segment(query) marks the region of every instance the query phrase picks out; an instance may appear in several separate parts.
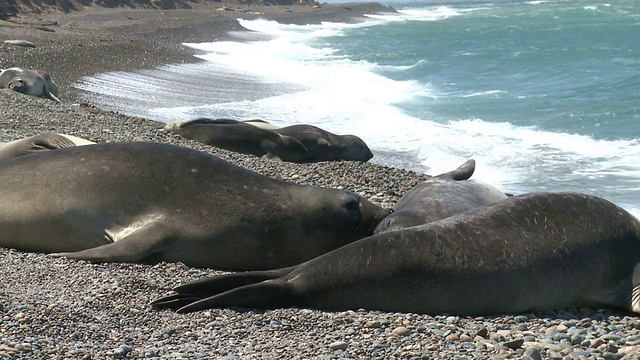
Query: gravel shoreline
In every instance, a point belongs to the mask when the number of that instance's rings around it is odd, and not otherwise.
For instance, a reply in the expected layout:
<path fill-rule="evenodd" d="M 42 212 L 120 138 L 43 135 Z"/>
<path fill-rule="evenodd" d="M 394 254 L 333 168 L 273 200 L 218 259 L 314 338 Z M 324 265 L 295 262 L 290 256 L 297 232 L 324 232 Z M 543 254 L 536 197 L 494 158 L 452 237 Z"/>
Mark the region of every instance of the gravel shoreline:
<path fill-rule="evenodd" d="M 31 359 L 126 359 L 152 358 L 175 359 L 325 359 L 338 358 L 423 359 L 515 358 L 522 359 L 638 359 L 640 352 L 640 318 L 622 312 L 598 309 L 568 309 L 540 313 L 471 318 L 443 315 L 422 315 L 361 310 L 332 312 L 304 309 L 253 310 L 241 309 L 219 309 L 184 315 L 151 309 L 147 304 L 180 283 L 220 272 L 165 263 L 153 266 L 130 264 L 90 264 L 0 248 L 0 358 Z M 155 11 L 122 9 L 111 10 L 95 9 L 85 12 L 20 18 L 22 22 L 46 21 L 57 16 L 59 23 L 53 33 L 0 21 L 0 39 L 19 38 L 38 39 L 39 48 L 27 49 L 0 44 L 0 67 L 23 66 L 48 69 L 61 86 L 64 105 L 0 89 L 0 142 L 44 132 L 63 132 L 99 142 L 118 141 L 156 141 L 197 148 L 269 176 L 288 181 L 351 190 L 385 206 L 390 206 L 408 189 L 424 178 L 423 174 L 366 163 L 339 162 L 312 164 L 293 164 L 254 158 L 212 148 L 171 135 L 161 130 L 158 123 L 98 109 L 86 104 L 72 105 L 77 100 L 71 84 L 81 77 L 106 70 L 128 70 L 178 62 L 195 61 L 191 52 L 178 44 L 183 41 L 204 41 L 234 28 L 236 14 L 204 8 L 200 11 L 186 10 Z M 289 13 L 282 8 L 271 8 L 269 16 L 284 21 L 306 21 L 312 18 Z M 336 7 L 314 15 L 317 22 L 324 16 L 347 16 L 343 7 Z M 102 27 L 93 28 L 92 21 Z"/>

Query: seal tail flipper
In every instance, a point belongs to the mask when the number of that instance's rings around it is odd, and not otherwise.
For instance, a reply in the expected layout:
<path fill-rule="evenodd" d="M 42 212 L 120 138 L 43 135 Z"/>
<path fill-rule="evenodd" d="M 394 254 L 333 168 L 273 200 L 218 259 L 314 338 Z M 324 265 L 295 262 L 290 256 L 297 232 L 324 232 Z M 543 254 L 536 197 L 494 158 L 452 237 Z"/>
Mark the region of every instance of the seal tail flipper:
<path fill-rule="evenodd" d="M 231 307 L 252 308 L 271 309 L 281 307 L 288 307 L 293 305 L 295 296 L 293 284 L 284 280 L 279 279 L 275 279 L 245 286 L 230 290 L 221 294 L 202 299 L 181 307 L 176 310 L 177 313 L 186 313 L 221 307 Z"/>
<path fill-rule="evenodd" d="M 189 305 L 205 298 L 204 296 L 186 296 L 182 294 L 174 294 L 172 295 L 164 296 L 150 303 L 151 306 L 158 309 L 164 308 L 176 311 L 181 308 Z"/>
<path fill-rule="evenodd" d="M 296 266 L 278 269 L 261 271 L 253 271 L 214 276 L 186 283 L 176 287 L 174 290 L 181 293 L 186 293 L 195 294 L 195 293 L 211 295 L 220 293 L 243 286 L 253 284 L 272 279 L 276 279 L 285 275 L 297 268 L 297 264 Z"/>
<path fill-rule="evenodd" d="M 189 282 L 174 288 L 177 293 L 160 298 L 150 303 L 153 307 L 162 308 L 168 308 L 175 310 L 181 307 L 197 301 L 206 298 L 237 288 L 248 285 L 259 283 L 264 281 L 278 278 L 285 275 L 294 270 L 298 266 L 293 267 L 263 271 L 253 271 L 249 272 L 228 274 L 205 278 Z"/>
<path fill-rule="evenodd" d="M 447 178 L 456 181 L 468 180 L 473 174 L 475 170 L 475 166 L 476 164 L 474 159 L 468 160 L 457 168 L 449 172 L 437 175 L 435 178 Z"/>

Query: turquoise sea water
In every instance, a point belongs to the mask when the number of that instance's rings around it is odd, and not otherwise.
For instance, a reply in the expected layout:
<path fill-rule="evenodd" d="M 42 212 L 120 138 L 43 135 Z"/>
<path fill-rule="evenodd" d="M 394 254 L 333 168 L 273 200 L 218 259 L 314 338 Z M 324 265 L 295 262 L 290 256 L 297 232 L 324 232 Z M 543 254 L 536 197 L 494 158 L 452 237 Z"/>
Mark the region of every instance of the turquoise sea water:
<path fill-rule="evenodd" d="M 304 122 L 314 124 L 338 133 L 351 133 L 360 136 L 372 147 L 375 162 L 435 174 L 453 169 L 470 157 L 477 160 L 476 178 L 489 182 L 508 192 L 519 193 L 543 190 L 569 189 L 601 195 L 638 215 L 640 211 L 640 45 L 640 2 L 629 0 L 611 2 L 587 0 L 547 1 L 383 1 L 398 10 L 399 14 L 372 14 L 359 24 L 284 25 L 264 20 L 240 21 L 250 32 L 233 33 L 235 41 L 189 44 L 205 62 L 189 65 L 172 65 L 131 73 L 105 73 L 78 82 L 87 100 L 107 108 L 163 121 L 182 121 L 199 116 L 245 118 L 260 118 L 282 125 Z M 136 87 L 141 80 L 151 89 L 143 94 Z"/>

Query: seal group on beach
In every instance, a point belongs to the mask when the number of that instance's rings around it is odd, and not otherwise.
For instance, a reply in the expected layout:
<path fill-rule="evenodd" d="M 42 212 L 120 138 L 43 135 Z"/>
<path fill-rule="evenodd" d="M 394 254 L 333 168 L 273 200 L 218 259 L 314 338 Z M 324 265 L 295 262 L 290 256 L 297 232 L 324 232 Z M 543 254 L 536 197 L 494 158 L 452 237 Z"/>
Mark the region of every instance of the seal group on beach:
<path fill-rule="evenodd" d="M 304 163 L 341 160 L 366 162 L 372 158 L 373 154 L 363 140 L 353 135 L 337 135 L 312 125 L 294 125 L 281 128 L 263 120 L 258 119 L 242 121 L 230 119 L 216 119 L 200 118 L 186 122 L 169 124 L 164 129 L 178 134 L 183 137 L 228 150 L 251 155 L 277 157 L 286 162 Z"/>
<path fill-rule="evenodd" d="M 61 102 L 58 98 L 59 92 L 58 87 L 52 79 L 48 72 L 41 70 L 33 70 L 25 68 L 14 67 L 0 71 L 0 89 L 9 89 L 28 95 L 48 98 L 57 102 Z"/>
<path fill-rule="evenodd" d="M 228 119 L 215 119 L 199 118 L 187 122 L 167 124 L 164 129 L 178 134 L 182 137 L 227 150 L 260 157 L 265 155 L 279 158 L 284 161 L 293 162 L 303 157 L 307 150 L 301 142 L 288 136 L 282 136 L 270 130 L 239 121 Z"/>
<path fill-rule="evenodd" d="M 504 200 L 508 197 L 498 189 L 488 184 L 474 180 L 469 180 L 475 170 L 475 160 L 470 159 L 454 170 L 430 178 L 418 184 L 407 192 L 404 196 L 399 199 L 393 208 L 394 212 L 385 218 L 376 228 L 374 233 L 392 231 L 408 227 L 425 224 L 458 214 L 477 207 Z"/>
<path fill-rule="evenodd" d="M 270 269 L 297 264 L 372 234 L 374 227 L 390 212 L 359 196 L 342 190 L 299 185 L 270 178 L 229 163 L 212 155 L 189 148 L 158 143 L 106 143 L 49 151 L 3 160 L 0 171 L 0 246 L 48 253 L 96 262 L 181 262 L 189 266 L 234 270 Z"/>
<path fill-rule="evenodd" d="M 296 266 L 269 271 L 239 273 L 206 278 L 178 286 L 175 294 L 158 299 L 152 305 L 159 308 L 170 308 L 183 313 L 218 307 L 275 308 L 295 306 L 334 310 L 359 309 L 436 314 L 442 313 L 472 316 L 595 306 L 614 307 L 640 313 L 640 222 L 625 210 L 608 201 L 594 196 L 570 192 L 546 192 L 516 196 L 427 224 L 373 235 Z"/>

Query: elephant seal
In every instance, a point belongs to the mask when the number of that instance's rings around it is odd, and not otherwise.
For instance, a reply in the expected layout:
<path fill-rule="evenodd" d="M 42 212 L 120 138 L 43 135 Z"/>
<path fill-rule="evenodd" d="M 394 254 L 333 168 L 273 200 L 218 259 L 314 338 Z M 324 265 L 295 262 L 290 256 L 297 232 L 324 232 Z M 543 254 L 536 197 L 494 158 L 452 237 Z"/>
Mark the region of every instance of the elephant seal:
<path fill-rule="evenodd" d="M 230 119 L 214 119 L 200 118 L 186 122 L 169 124 L 164 129 L 178 134 L 183 137 L 216 147 L 240 153 L 254 155 L 260 157 L 266 155 L 270 157 L 277 157 L 284 161 L 294 162 L 302 158 L 306 155 L 307 150 L 301 142 L 288 136 L 283 136 L 273 131 Z"/>
<path fill-rule="evenodd" d="M 454 170 L 430 178 L 420 183 L 408 191 L 393 207 L 394 212 L 385 218 L 376 228 L 374 233 L 398 230 L 402 228 L 424 224 L 438 220 L 481 206 L 506 199 L 506 195 L 495 187 L 475 180 L 469 180 L 475 170 L 475 160 L 470 159 Z"/>
<path fill-rule="evenodd" d="M 48 98 L 57 102 L 62 103 L 57 97 L 59 93 L 58 87 L 47 72 L 42 70 L 34 70 L 23 68 L 14 67 L 14 68 L 5 69 L 0 74 L 0 89 L 6 88 L 28 95 Z"/>
<path fill-rule="evenodd" d="M 5 40 L 4 43 L 9 45 L 34 48 L 37 46 L 34 43 L 26 40 Z"/>
<path fill-rule="evenodd" d="M 315 126 L 303 124 L 299 124 L 273 130 L 282 135 L 289 136 L 298 140 L 308 149 L 307 153 L 302 159 L 295 162 L 306 163 L 313 162 L 345 160 L 366 162 L 374 156 L 364 141 L 358 137 L 353 135 L 337 135 Z"/>
<path fill-rule="evenodd" d="M 29 154 L 44 150 L 52 150 L 66 148 L 81 145 L 95 144 L 93 142 L 73 136 L 64 134 L 44 133 L 21 139 L 8 142 L 0 143 L 0 159 L 6 159 Z"/>
<path fill-rule="evenodd" d="M 132 142 L 128 143 L 106 143 L 42 152 L 3 161 L 0 174 L 0 246 L 39 252 L 63 252 L 53 255 L 96 262 L 181 262 L 189 266 L 234 270 L 268 269 L 296 264 L 372 234 L 374 227 L 390 212 L 357 195 L 341 190 L 299 185 L 270 178 L 232 164 L 201 151 L 169 144 Z"/>
<path fill-rule="evenodd" d="M 171 308 L 183 313 L 216 307 L 273 308 L 294 306 L 335 310 L 360 309 L 434 314 L 443 313 L 475 316 L 580 307 L 615 307 L 640 313 L 640 223 L 635 217 L 609 201 L 594 196 L 570 192 L 547 192 L 516 196 L 431 223 L 375 235 L 358 241 L 296 266 L 269 271 L 240 273 L 206 278 L 179 286 L 175 289 L 178 293 L 153 301 L 152 306 Z"/>

